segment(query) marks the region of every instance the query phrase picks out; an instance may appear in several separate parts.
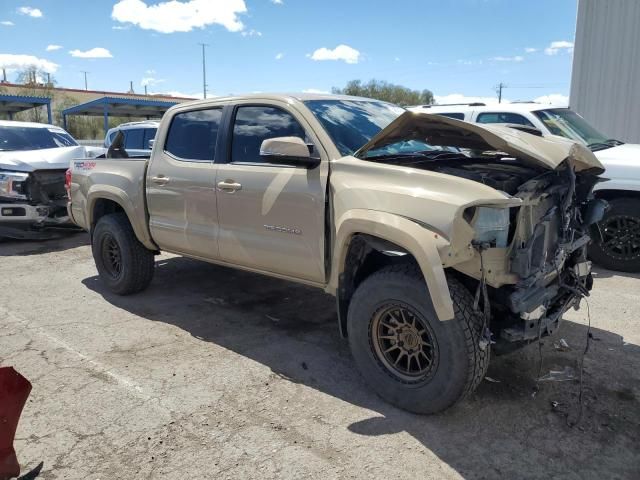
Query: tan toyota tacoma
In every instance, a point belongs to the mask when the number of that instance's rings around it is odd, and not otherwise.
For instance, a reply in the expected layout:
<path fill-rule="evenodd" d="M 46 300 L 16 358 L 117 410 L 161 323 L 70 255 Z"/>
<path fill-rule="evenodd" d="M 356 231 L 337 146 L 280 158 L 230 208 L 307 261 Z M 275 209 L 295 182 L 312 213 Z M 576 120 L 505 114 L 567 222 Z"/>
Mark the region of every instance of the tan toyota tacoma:
<path fill-rule="evenodd" d="M 481 126 L 439 116 L 413 113 L 383 102 L 361 98 L 304 94 L 300 95 L 259 95 L 212 99 L 174 106 L 162 118 L 150 158 L 128 158 L 121 139 L 116 138 L 105 159 L 74 160 L 68 173 L 69 213 L 77 224 L 91 233 L 93 255 L 102 282 L 113 292 L 124 295 L 144 290 L 152 281 L 155 254 L 165 251 L 315 286 L 336 297 L 340 333 L 347 337 L 357 366 L 372 388 L 390 403 L 417 413 L 433 413 L 451 406 L 475 389 L 486 372 L 491 351 L 507 351 L 555 332 L 566 309 L 576 307 L 592 287 L 591 267 L 586 257 L 590 226 L 600 219 L 607 205 L 590 194 L 604 168 L 590 151 L 577 143 L 537 136 L 504 126 Z"/>

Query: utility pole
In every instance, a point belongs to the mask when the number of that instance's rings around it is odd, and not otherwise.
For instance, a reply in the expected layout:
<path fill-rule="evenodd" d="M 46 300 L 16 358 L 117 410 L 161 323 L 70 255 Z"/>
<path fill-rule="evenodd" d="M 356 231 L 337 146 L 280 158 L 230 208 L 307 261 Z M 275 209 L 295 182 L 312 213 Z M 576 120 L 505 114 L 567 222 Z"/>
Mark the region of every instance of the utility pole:
<path fill-rule="evenodd" d="M 86 71 L 82 71 L 80 72 L 84 74 L 85 91 L 86 90 L 88 90 L 87 74 L 90 73 Z"/>
<path fill-rule="evenodd" d="M 499 103 L 501 103 L 502 95 L 502 90 L 507 87 L 504 83 L 500 82 L 496 88 L 496 92 L 498 95 L 498 99 Z"/>
<path fill-rule="evenodd" d="M 203 96 L 206 100 L 207 96 L 207 92 L 206 73 L 205 52 L 205 48 L 210 45 L 204 43 L 200 43 L 198 44 L 202 46 L 202 58 L 203 80 Z"/>

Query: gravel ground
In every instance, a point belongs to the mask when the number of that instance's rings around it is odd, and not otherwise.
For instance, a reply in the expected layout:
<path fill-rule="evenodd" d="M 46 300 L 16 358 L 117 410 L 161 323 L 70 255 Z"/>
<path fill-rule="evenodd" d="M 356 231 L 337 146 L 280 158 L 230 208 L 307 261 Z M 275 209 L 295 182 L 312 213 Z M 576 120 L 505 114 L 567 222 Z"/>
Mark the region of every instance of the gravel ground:
<path fill-rule="evenodd" d="M 2 242 L 0 253 L 0 365 L 12 365 L 34 384 L 17 432 L 16 449 L 24 473 L 42 466 L 40 479 L 168 478 L 172 479 L 363 478 L 533 478 L 586 479 L 640 478 L 640 276 L 598 270 L 593 295 L 589 300 L 593 338 L 584 363 L 583 415 L 577 427 L 568 427 L 578 416 L 578 381 L 542 382 L 535 394 L 539 355 L 537 344 L 492 360 L 488 377 L 472 397 L 444 414 L 428 417 L 409 414 L 385 404 L 370 391 L 356 371 L 347 346 L 338 336 L 333 299 L 316 290 L 165 254 L 158 258 L 155 278 L 148 292 L 123 298 L 107 293 L 98 279 L 85 234 L 38 243 Z M 570 312 L 556 337 L 543 342 L 543 373 L 570 367 L 579 372 L 579 361 L 587 336 L 587 308 Z M 563 337 L 571 348 L 563 352 L 552 345 Z"/>

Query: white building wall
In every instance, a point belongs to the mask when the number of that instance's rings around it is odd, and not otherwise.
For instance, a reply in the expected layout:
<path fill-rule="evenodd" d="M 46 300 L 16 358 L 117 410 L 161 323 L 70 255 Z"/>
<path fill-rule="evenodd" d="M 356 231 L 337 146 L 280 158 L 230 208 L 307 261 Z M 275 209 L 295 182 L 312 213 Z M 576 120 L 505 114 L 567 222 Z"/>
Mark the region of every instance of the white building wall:
<path fill-rule="evenodd" d="M 584 117 L 599 130 L 610 137 L 633 143 L 640 143 L 640 0 L 579 0 L 570 97 L 570 107 Z"/>

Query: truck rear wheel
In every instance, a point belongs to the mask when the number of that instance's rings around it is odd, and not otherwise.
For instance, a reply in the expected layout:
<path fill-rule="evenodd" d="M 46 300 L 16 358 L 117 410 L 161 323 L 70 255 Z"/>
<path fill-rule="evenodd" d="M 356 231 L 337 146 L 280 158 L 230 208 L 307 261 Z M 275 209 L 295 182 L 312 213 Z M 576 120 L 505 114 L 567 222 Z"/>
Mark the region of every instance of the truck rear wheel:
<path fill-rule="evenodd" d="M 152 279 L 155 265 L 153 252 L 145 248 L 137 239 L 129 221 L 124 213 L 116 213 L 106 215 L 99 219 L 92 236 L 92 251 L 94 259 L 100 278 L 111 292 L 121 295 L 126 295 L 138 292 L 147 288 Z"/>
<path fill-rule="evenodd" d="M 454 306 L 455 319 L 443 322 L 437 318 L 421 273 L 415 265 L 394 265 L 378 271 L 362 282 L 356 291 L 349 307 L 347 324 L 350 346 L 357 366 L 371 387 L 385 400 L 398 407 L 415 413 L 428 414 L 439 412 L 453 405 L 475 390 L 485 374 L 489 363 L 490 346 L 483 350 L 479 346 L 484 317 L 473 310 L 473 298 L 467 289 L 452 276 L 448 281 Z"/>
<path fill-rule="evenodd" d="M 631 198 L 617 198 L 609 201 L 610 207 L 601 222 L 597 223 L 601 236 L 599 239 L 596 233 L 595 239 L 589 246 L 589 256 L 596 264 L 611 270 L 629 272 L 640 272 L 640 200 Z"/>

